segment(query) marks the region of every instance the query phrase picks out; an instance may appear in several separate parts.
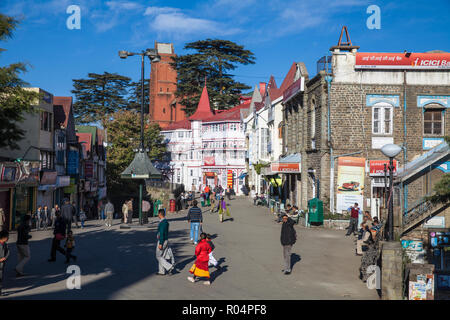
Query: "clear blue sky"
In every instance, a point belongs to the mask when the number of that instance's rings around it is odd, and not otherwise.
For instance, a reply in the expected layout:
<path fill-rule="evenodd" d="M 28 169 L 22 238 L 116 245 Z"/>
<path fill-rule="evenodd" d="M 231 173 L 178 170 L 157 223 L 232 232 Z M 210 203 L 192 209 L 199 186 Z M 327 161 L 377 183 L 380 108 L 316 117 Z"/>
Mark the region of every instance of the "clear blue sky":
<path fill-rule="evenodd" d="M 87 77 L 87 73 L 117 72 L 138 81 L 140 74 L 140 61 L 136 56 L 125 60 L 118 59 L 117 51 L 123 49 L 130 51 L 153 47 L 154 41 L 174 43 L 176 53 L 182 54 L 184 43 L 209 38 L 227 39 L 241 44 L 255 53 L 257 64 L 239 67 L 235 72 L 238 80 L 252 86 L 261 81 L 267 82 L 271 74 L 275 76 L 279 86 L 293 61 L 304 61 L 311 76 L 316 74 L 316 61 L 329 52 L 329 48 L 337 43 L 342 25 L 347 25 L 353 45 L 359 45 L 362 52 L 402 52 L 406 50 L 417 52 L 436 50 L 450 51 L 450 0 L 413 1 L 337 0 L 311 0 L 271 1 L 251 0 L 177 1 L 173 0 L 129 1 L 68 0 L 1 0 L 0 12 L 23 19 L 12 40 L 0 43 L 7 51 L 0 54 L 0 66 L 19 61 L 30 63 L 31 67 L 23 77 L 32 86 L 40 87 L 56 95 L 71 95 L 72 79 Z M 81 7 L 81 30 L 70 30 L 66 27 L 67 7 L 75 4 Z M 377 5 L 381 10 L 381 29 L 369 30 L 365 23 L 370 14 L 365 12 L 369 5 Z M 146 63 L 146 75 L 150 64 Z"/>

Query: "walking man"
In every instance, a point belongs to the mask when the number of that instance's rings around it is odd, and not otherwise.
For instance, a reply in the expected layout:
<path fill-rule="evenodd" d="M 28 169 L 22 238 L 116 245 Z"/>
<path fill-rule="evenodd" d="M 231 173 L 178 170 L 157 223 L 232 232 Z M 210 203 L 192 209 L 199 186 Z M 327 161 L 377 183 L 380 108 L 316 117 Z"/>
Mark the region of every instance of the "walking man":
<path fill-rule="evenodd" d="M 79 228 L 78 222 L 79 218 L 79 213 L 76 207 L 76 204 L 74 200 L 72 203 L 72 210 L 73 208 L 72 213 L 73 219 L 75 223 L 76 228 Z"/>
<path fill-rule="evenodd" d="M 127 224 L 128 212 L 128 201 L 125 201 L 122 207 L 123 221 L 123 223 Z"/>
<path fill-rule="evenodd" d="M 295 222 L 291 219 L 285 214 L 283 214 L 282 219 L 283 222 L 281 230 L 281 235 L 280 239 L 283 247 L 284 263 L 285 265 L 282 271 L 285 275 L 291 274 L 291 253 L 292 247 L 296 241 L 296 232 L 294 228 Z"/>
<path fill-rule="evenodd" d="M 193 206 L 189 209 L 188 213 L 187 218 L 188 223 L 190 223 L 190 240 L 195 244 L 197 244 L 198 240 L 200 226 L 201 226 L 203 221 L 201 209 L 197 206 L 198 204 L 197 200 L 193 200 Z"/>
<path fill-rule="evenodd" d="M 31 216 L 29 215 L 25 215 L 23 221 L 19 226 L 17 230 L 17 239 L 16 243 L 18 258 L 18 263 L 15 268 L 17 278 L 18 277 L 24 276 L 23 270 L 25 265 L 30 259 L 30 250 L 28 241 L 32 236 L 29 234 L 31 230 L 30 224 Z"/>
<path fill-rule="evenodd" d="M 143 224 L 147 224 L 148 222 L 148 212 L 150 211 L 151 207 L 150 203 L 146 200 L 143 200 L 142 203 L 142 222 Z"/>
<path fill-rule="evenodd" d="M 105 206 L 105 210 L 107 219 L 106 220 L 106 224 L 104 224 L 108 227 L 111 227 L 112 225 L 114 210 L 114 206 L 110 201 L 108 198 L 107 203 Z"/>
<path fill-rule="evenodd" d="M 65 250 L 61 247 L 60 242 L 65 238 L 66 232 L 66 222 L 59 212 L 56 215 L 54 234 L 54 237 L 52 241 L 51 254 L 51 258 L 47 261 L 52 262 L 56 261 L 56 251 L 59 251 L 62 255 L 66 256 L 66 254 Z M 70 206 L 70 205 L 66 199 L 67 204 Z"/>
<path fill-rule="evenodd" d="M 127 223 L 130 224 L 132 223 L 133 211 L 133 198 L 130 198 L 127 205 L 128 207 L 128 212 Z"/>
<path fill-rule="evenodd" d="M 36 212 L 35 216 L 36 226 L 36 230 L 40 230 L 41 223 L 41 219 L 42 207 L 43 206 L 39 205 Z"/>
<path fill-rule="evenodd" d="M 61 215 L 64 221 L 65 226 L 68 232 L 71 231 L 71 227 L 73 216 L 73 208 L 68 199 L 67 198 L 64 200 L 64 204 L 61 208 Z M 64 233 L 65 235 L 66 233 L 66 232 Z M 56 225 L 55 228 L 56 230 Z"/>
<path fill-rule="evenodd" d="M 174 258 L 169 247 L 168 240 L 169 224 L 165 217 L 165 212 L 163 208 L 158 211 L 158 216 L 160 220 L 158 227 L 157 238 L 156 258 L 158 262 L 159 270 L 158 275 L 165 275 L 166 273 L 170 275 L 174 269 Z M 169 255 L 172 263 L 170 263 L 166 260 Z"/>
<path fill-rule="evenodd" d="M 358 206 L 358 203 L 355 203 L 354 206 L 349 208 L 348 210 L 350 213 L 350 221 L 347 233 L 346 232 L 346 236 L 349 236 L 352 232 L 355 236 L 356 235 L 358 226 L 358 219 L 360 214 L 363 214 Z"/>
<path fill-rule="evenodd" d="M 41 213 L 41 219 L 44 230 L 47 230 L 48 222 L 48 216 L 49 212 L 48 207 L 49 206 L 45 205 L 42 210 Z"/>

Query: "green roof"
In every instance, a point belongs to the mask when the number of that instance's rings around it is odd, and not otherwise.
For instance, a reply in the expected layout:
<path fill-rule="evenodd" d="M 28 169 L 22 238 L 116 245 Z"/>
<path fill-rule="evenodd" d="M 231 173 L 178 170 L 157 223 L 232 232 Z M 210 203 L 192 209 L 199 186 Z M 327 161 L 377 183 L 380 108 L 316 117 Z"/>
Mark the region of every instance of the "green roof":
<path fill-rule="evenodd" d="M 81 133 L 90 133 L 92 138 L 91 145 L 95 145 L 97 140 L 97 131 L 98 127 L 94 126 L 88 126 L 76 125 L 76 132 Z"/>

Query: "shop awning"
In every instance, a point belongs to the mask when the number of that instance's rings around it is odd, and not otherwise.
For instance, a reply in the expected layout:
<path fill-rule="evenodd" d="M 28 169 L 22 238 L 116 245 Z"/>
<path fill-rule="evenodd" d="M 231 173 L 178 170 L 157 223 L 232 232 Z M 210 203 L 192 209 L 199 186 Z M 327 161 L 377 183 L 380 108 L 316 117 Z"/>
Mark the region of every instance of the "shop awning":
<path fill-rule="evenodd" d="M 291 154 L 286 156 L 282 158 L 277 162 L 273 162 L 270 167 L 271 171 L 275 173 L 301 173 L 301 155 L 298 153 L 294 153 L 296 154 Z"/>
<path fill-rule="evenodd" d="M 239 179 L 243 179 L 249 174 L 246 172 L 244 173 L 243 173 L 237 178 Z"/>

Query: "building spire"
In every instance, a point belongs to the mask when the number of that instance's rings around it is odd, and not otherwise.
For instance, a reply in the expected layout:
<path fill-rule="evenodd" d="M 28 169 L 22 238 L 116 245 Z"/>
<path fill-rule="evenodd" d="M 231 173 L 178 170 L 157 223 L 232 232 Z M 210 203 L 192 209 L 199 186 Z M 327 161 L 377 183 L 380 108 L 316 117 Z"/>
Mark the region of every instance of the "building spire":
<path fill-rule="evenodd" d="M 206 76 L 205 79 L 205 84 L 203 88 L 202 92 L 198 105 L 197 109 L 193 115 L 189 117 L 189 120 L 201 120 L 214 115 L 211 111 L 208 93 L 206 83 Z"/>

